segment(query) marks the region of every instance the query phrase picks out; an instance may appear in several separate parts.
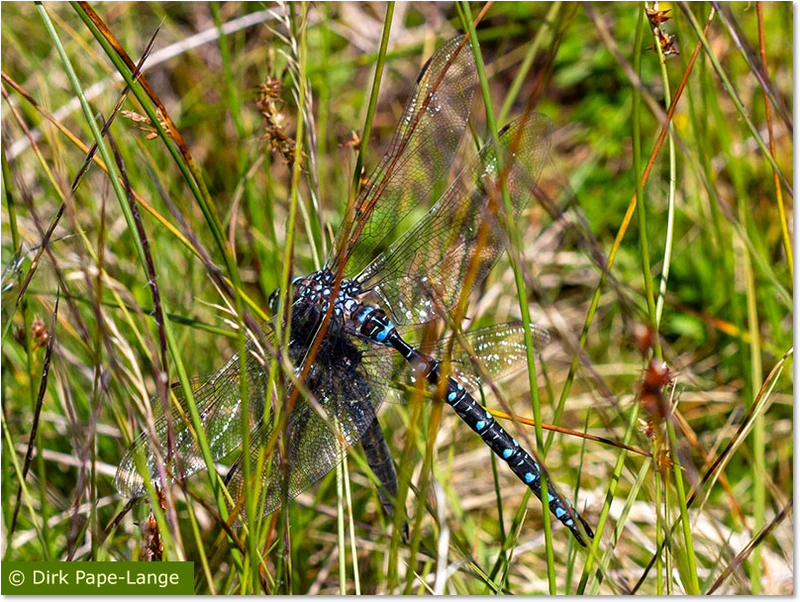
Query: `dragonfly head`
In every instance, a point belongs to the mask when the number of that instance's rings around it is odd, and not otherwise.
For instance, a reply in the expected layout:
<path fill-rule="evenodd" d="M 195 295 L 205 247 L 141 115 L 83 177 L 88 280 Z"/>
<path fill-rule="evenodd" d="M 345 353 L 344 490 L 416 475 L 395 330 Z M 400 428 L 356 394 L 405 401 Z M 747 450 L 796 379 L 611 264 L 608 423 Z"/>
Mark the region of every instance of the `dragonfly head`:
<path fill-rule="evenodd" d="M 280 288 L 275 288 L 268 298 L 268 308 L 273 316 L 277 315 L 279 309 L 280 301 Z"/>
<path fill-rule="evenodd" d="M 278 314 L 280 308 L 281 292 L 281 288 L 275 288 L 269 296 L 268 299 L 268 308 L 272 315 L 274 316 Z M 299 276 L 292 279 L 291 284 L 293 288 L 293 297 L 296 298 L 297 285 L 303 281 L 302 277 Z"/>

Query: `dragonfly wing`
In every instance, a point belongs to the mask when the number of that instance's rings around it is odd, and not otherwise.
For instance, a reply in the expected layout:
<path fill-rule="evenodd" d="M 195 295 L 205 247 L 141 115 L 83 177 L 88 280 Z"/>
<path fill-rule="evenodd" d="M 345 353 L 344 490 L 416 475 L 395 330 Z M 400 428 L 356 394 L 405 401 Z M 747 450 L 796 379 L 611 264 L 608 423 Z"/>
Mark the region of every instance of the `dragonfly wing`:
<path fill-rule="evenodd" d="M 349 365 L 327 366 L 318 359 L 306 379 L 307 387 L 313 398 L 298 397 L 285 430 L 285 458 L 281 458 L 277 446 L 265 459 L 264 448 L 268 450 L 274 431 L 274 420 L 266 420 L 259 436 L 254 436 L 250 451 L 251 465 L 254 475 L 261 475 L 257 486 L 250 489 L 264 496 L 263 515 L 270 514 L 280 507 L 285 494 L 287 499 L 292 499 L 331 471 L 340 461 L 349 448 L 357 445 L 374 420 L 378 408 L 384 397 L 391 373 L 391 355 L 388 349 L 381 352 L 364 353 L 362 360 Z M 232 468 L 228 480 L 228 488 L 240 512 L 247 483 L 240 458 Z M 373 346 L 365 341 L 350 340 L 364 351 Z"/>
<path fill-rule="evenodd" d="M 500 381 L 524 368 L 527 363 L 527 353 L 524 328 L 522 322 L 511 322 L 467 332 L 465 336 L 475 356 L 456 341 L 452 345 L 451 359 L 451 368 L 454 378 L 470 391 L 478 390 L 482 384 L 482 379 L 473 362 L 475 361 L 482 366 L 487 376 L 493 381 Z M 550 336 L 546 328 L 531 324 L 530 328 L 534 351 L 541 352 L 550 341 Z M 446 337 L 437 343 L 436 357 L 441 358 L 446 355 L 450 337 Z"/>
<path fill-rule="evenodd" d="M 335 273 L 339 261 L 346 260 L 346 274 L 357 274 L 374 255 L 375 249 L 386 243 L 393 230 L 415 206 L 428 196 L 435 183 L 447 172 L 463 136 L 468 118 L 474 86 L 477 80 L 474 58 L 469 44 L 460 36 L 447 42 L 431 57 L 422 70 L 387 151 L 363 187 L 351 211 L 340 228 L 327 266 Z"/>
<path fill-rule="evenodd" d="M 477 390 L 483 385 L 483 379 L 473 363 L 477 362 L 491 381 L 499 381 L 523 369 L 528 361 L 522 322 L 510 322 L 464 332 L 463 336 L 474 354 L 460 344 L 458 340 L 452 342 L 450 357 L 452 376 L 470 392 Z M 390 400 L 403 402 L 402 392 L 410 387 L 408 383 L 414 383 L 413 367 L 405 361 L 395 363 L 395 387 L 391 392 Z M 451 344 L 452 335 L 419 347 L 420 352 L 440 360 L 444 359 Z M 531 323 L 530 328 L 535 352 L 540 352 L 550 343 L 550 334 L 546 328 Z"/>
<path fill-rule="evenodd" d="M 363 289 L 376 292 L 390 308 L 397 324 L 426 323 L 454 306 L 462 292 L 466 279 L 474 286 L 483 280 L 502 252 L 501 226 L 506 220 L 500 185 L 502 173 L 505 177 L 515 217 L 528 204 L 547 157 L 552 131 L 552 122 L 545 115 L 531 114 L 516 121 L 501 133 L 499 146 L 488 143 L 472 165 L 463 170 L 425 217 L 363 271 L 358 279 Z M 497 169 L 501 162 L 503 166 L 502 172 Z"/>
<path fill-rule="evenodd" d="M 125 497 L 140 497 L 145 494 L 144 478 L 137 465 L 143 461 L 147 469 L 147 477 L 159 483 L 158 456 L 162 459 L 172 481 L 185 478 L 206 468 L 190 421 L 188 403 L 180 385 L 172 385 L 170 392 L 172 406 L 169 415 L 162 414 L 156 418 L 154 434 L 147 429 L 135 439 L 119 466 L 115 478 L 116 489 Z M 222 459 L 241 445 L 241 398 L 239 361 L 237 353 L 219 370 L 208 378 L 191 380 L 191 390 L 214 461 Z M 264 358 L 261 346 L 251 340 L 245 346 L 251 425 L 253 431 L 263 412 L 267 376 L 264 369 Z M 154 408 L 161 408 L 157 396 L 153 404 Z"/>

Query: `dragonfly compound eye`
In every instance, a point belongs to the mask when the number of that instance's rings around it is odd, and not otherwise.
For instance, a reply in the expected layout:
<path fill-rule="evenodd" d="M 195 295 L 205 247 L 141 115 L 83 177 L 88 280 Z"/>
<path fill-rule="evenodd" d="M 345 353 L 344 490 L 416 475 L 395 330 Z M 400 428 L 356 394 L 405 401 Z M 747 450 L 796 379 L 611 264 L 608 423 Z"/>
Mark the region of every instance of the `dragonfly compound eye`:
<path fill-rule="evenodd" d="M 276 288 L 270 295 L 268 299 L 268 307 L 273 316 L 278 313 L 280 302 L 280 289 Z"/>

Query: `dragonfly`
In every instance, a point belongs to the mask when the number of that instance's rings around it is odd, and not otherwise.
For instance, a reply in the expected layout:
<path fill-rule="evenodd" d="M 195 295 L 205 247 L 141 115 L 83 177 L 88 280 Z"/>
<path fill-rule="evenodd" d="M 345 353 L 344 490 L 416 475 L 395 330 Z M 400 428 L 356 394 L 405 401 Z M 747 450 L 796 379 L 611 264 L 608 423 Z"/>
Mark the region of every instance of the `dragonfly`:
<path fill-rule="evenodd" d="M 504 250 L 502 227 L 521 212 L 531 198 L 551 145 L 552 124 L 548 117 L 530 112 L 502 130 L 455 179 L 421 219 L 398 237 L 394 232 L 449 170 L 467 126 L 477 74 L 473 53 L 464 35 L 443 44 L 422 68 L 388 149 L 360 191 L 342 223 L 323 269 L 292 279 L 288 291 L 275 290 L 267 300 L 274 319 L 287 327 L 286 351 L 293 369 L 282 398 L 287 408 L 276 408 L 270 382 L 270 346 L 277 340 L 275 322 L 247 339 L 243 370 L 236 354 L 210 377 L 192 382 L 193 397 L 215 462 L 242 447 L 242 411 L 249 410 L 250 448 L 242 451 L 224 479 L 237 513 L 247 492 L 259 492 L 259 515 L 269 515 L 334 469 L 350 448 L 360 445 L 381 486 L 377 491 L 385 512 L 392 517 L 397 489 L 396 471 L 376 414 L 402 363 L 415 383 L 437 389 L 457 414 L 540 500 L 544 497 L 551 512 L 583 546 L 595 536 L 592 529 L 549 479 L 543 492 L 541 466 L 470 394 L 480 383 L 471 364 L 476 359 L 494 376 L 525 362 L 524 329 L 518 323 L 474 331 L 465 335 L 475 357 L 454 346 L 450 372 L 435 356 L 445 348 L 417 348 L 400 334 L 407 327 L 440 319 L 485 278 Z M 173 480 L 183 479 L 206 468 L 191 426 L 186 421 L 189 405 L 179 389 L 173 388 L 173 410 L 157 418 L 153 430 L 142 432 L 121 462 L 115 480 L 118 491 L 127 498 L 145 495 L 144 479 L 159 480 L 159 461 Z M 545 330 L 533 326 L 534 346 L 541 348 L 548 338 Z M 246 380 L 247 400 L 241 401 L 241 379 Z M 281 446 L 273 445 L 279 432 L 284 439 Z M 244 469 L 245 454 L 249 454 L 250 471 Z"/>

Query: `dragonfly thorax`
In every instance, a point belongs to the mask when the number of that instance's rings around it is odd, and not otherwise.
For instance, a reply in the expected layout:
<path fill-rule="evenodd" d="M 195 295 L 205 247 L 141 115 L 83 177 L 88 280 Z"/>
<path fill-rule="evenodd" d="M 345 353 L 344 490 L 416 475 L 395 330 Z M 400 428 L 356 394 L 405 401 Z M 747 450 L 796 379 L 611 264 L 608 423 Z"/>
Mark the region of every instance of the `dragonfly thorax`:
<path fill-rule="evenodd" d="M 332 299 L 336 276 L 327 267 L 303 277 L 296 277 L 292 280 L 293 300 L 293 305 L 314 305 L 326 313 L 331 299 L 334 304 L 334 317 L 349 317 L 359 303 L 357 298 L 361 293 L 361 287 L 355 280 L 343 279 L 338 288 L 336 296 Z M 280 305 L 280 289 L 276 289 L 269 295 L 268 306 L 273 315 L 277 315 Z"/>
<path fill-rule="evenodd" d="M 336 335 L 340 332 L 367 338 L 381 344 L 390 345 L 389 335 L 395 330 L 395 326 L 383 310 L 362 301 L 361 297 L 363 292 L 361 286 L 356 280 L 343 279 L 336 288 L 336 276 L 328 267 L 304 277 L 297 277 L 291 282 L 294 288 L 293 293 L 292 328 L 294 332 L 298 327 L 302 330 L 308 329 L 310 325 L 318 324 L 329 310 L 331 302 L 333 306 L 330 315 L 330 333 Z M 274 291 L 270 297 L 270 307 L 275 314 L 279 304 L 279 291 Z"/>
<path fill-rule="evenodd" d="M 362 291 L 360 286 L 355 280 L 343 279 L 336 288 L 336 275 L 328 267 L 303 277 L 298 277 L 293 280 L 293 304 L 317 306 L 323 312 L 328 312 L 329 304 L 333 301 L 333 318 L 348 321 L 353 313 L 357 310 L 360 303 L 358 299 Z"/>

